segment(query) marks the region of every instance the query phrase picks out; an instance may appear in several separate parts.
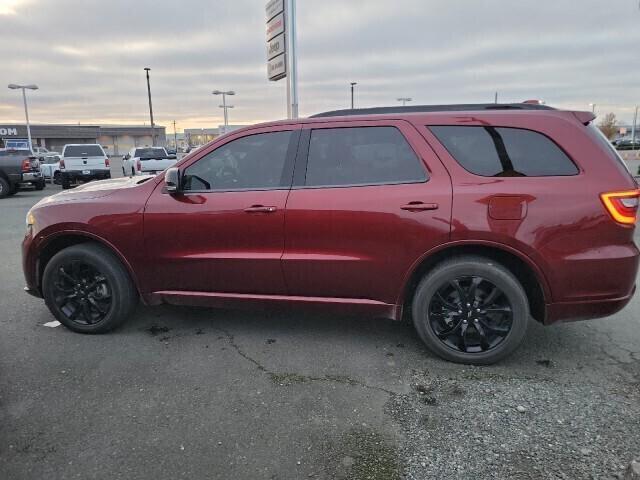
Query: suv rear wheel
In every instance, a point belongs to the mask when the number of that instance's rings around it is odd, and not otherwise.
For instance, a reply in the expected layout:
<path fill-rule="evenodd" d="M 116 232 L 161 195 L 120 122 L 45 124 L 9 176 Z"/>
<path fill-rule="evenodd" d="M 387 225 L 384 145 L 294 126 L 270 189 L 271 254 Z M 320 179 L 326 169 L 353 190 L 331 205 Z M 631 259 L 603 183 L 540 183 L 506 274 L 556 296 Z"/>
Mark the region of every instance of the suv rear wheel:
<path fill-rule="evenodd" d="M 521 343 L 526 333 L 530 313 L 526 294 L 520 283 L 508 269 L 488 258 L 463 256 L 441 263 L 425 276 L 417 287 L 412 306 L 413 322 L 420 337 L 432 352 L 449 361 L 470 364 L 493 364 L 508 355 Z"/>
<path fill-rule="evenodd" d="M 127 271 L 119 259 L 108 249 L 93 243 L 86 243 L 66 248 L 56 254 L 46 265 L 43 278 L 43 292 L 46 304 L 57 320 L 71 330 L 82 333 L 104 333 L 117 327 L 133 312 L 137 304 L 138 297 L 136 289 Z"/>

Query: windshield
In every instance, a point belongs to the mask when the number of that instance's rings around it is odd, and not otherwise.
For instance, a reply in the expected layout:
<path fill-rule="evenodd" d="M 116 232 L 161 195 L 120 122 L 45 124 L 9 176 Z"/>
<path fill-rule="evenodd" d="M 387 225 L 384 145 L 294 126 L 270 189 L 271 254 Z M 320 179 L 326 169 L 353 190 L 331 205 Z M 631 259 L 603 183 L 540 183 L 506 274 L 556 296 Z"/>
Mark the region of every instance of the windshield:
<path fill-rule="evenodd" d="M 142 160 L 146 159 L 159 158 L 163 158 L 167 156 L 164 148 L 143 148 L 139 149 L 136 149 L 134 156 L 139 158 Z"/>
<path fill-rule="evenodd" d="M 72 145 L 66 147 L 64 153 L 64 157 L 77 157 L 104 156 L 104 153 L 99 145 Z"/>

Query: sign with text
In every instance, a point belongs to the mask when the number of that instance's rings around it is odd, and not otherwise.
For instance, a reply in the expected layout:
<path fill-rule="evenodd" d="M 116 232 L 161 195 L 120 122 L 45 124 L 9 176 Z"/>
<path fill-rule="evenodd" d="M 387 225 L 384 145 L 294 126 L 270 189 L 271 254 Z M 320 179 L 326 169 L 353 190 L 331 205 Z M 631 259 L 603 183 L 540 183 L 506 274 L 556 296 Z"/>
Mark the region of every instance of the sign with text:
<path fill-rule="evenodd" d="M 286 77 L 287 73 L 286 62 L 286 54 L 282 54 L 272 59 L 267 62 L 268 79 L 271 81 L 276 81 Z"/>
<path fill-rule="evenodd" d="M 18 135 L 17 128 L 8 128 L 0 127 L 0 135 L 15 136 L 17 136 Z"/>
<path fill-rule="evenodd" d="M 282 13 L 276 16 L 267 22 L 267 41 L 269 41 L 279 34 L 282 34 L 285 30 L 285 23 L 284 14 Z"/>
<path fill-rule="evenodd" d="M 282 54 L 286 52 L 285 36 L 286 35 L 282 34 L 275 37 L 270 41 L 268 42 L 267 47 L 267 60 L 270 60 L 277 56 Z"/>
<path fill-rule="evenodd" d="M 266 29 L 267 51 L 267 64 L 268 80 L 275 81 L 287 77 L 287 66 L 286 55 L 287 51 L 286 38 L 286 0 L 269 0 L 266 5 Z"/>
<path fill-rule="evenodd" d="M 284 0 L 270 0 L 266 6 L 266 15 L 267 21 L 271 19 L 284 11 Z"/>

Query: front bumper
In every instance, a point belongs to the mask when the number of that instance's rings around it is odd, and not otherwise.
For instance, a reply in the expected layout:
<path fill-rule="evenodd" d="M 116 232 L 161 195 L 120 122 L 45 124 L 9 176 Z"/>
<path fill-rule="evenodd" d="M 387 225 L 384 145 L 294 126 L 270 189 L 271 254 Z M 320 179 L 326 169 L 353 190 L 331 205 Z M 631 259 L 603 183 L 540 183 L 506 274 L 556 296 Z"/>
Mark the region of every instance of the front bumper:
<path fill-rule="evenodd" d="M 31 295 L 42 299 L 39 282 L 39 268 L 37 256 L 35 253 L 36 248 L 32 248 L 35 241 L 36 240 L 33 235 L 32 229 L 28 229 L 23 240 L 21 247 L 23 272 L 26 284 L 24 290 Z"/>

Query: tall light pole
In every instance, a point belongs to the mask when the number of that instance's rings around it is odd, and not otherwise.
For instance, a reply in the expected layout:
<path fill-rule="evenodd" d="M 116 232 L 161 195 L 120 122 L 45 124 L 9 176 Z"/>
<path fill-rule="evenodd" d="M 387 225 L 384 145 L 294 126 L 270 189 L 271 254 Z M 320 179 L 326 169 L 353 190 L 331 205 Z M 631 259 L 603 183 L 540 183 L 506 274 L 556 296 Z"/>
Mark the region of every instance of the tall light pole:
<path fill-rule="evenodd" d="M 357 82 L 352 82 L 350 83 L 351 89 L 351 108 L 353 111 L 354 107 L 354 88 L 356 84 L 357 86 Z"/>
<path fill-rule="evenodd" d="M 595 113 L 596 105 L 595 103 L 589 103 L 590 108 L 591 106 L 592 112 L 593 113 Z"/>
<path fill-rule="evenodd" d="M 176 156 L 178 152 L 177 137 L 176 122 L 174 119 L 173 123 L 174 131 L 174 147 L 176 151 Z"/>
<path fill-rule="evenodd" d="M 152 146 L 155 146 L 155 128 L 153 116 L 152 104 L 150 86 L 150 81 L 149 74 L 150 68 L 148 67 L 143 68 L 146 72 L 146 77 L 148 93 L 148 98 L 150 115 L 151 129 L 152 142 Z"/>
<path fill-rule="evenodd" d="M 27 131 L 29 147 L 30 152 L 33 153 L 32 139 L 31 135 L 29 118 L 28 113 L 27 101 L 26 96 L 25 90 L 27 89 L 32 90 L 36 90 L 40 87 L 34 84 L 25 85 L 9 84 L 8 87 L 10 89 L 22 89 L 23 100 L 25 112 Z"/>
<path fill-rule="evenodd" d="M 412 101 L 412 98 L 408 97 L 400 97 L 396 99 L 398 100 L 396 101 L 402 102 L 402 105 L 405 106 L 406 106 L 406 103 Z"/>
<path fill-rule="evenodd" d="M 637 104 L 635 107 L 634 119 L 632 127 L 632 149 L 635 150 L 635 142 L 637 129 L 637 125 L 638 111 L 639 107 Z"/>
<path fill-rule="evenodd" d="M 234 108 L 233 105 L 226 105 L 226 97 L 227 95 L 231 96 L 235 95 L 235 91 L 229 90 L 231 91 L 225 91 L 215 90 L 211 93 L 214 95 L 222 95 L 223 105 L 220 105 L 220 108 L 223 108 L 224 114 L 224 133 L 227 134 L 228 120 L 228 114 L 227 110 L 230 108 Z"/>

